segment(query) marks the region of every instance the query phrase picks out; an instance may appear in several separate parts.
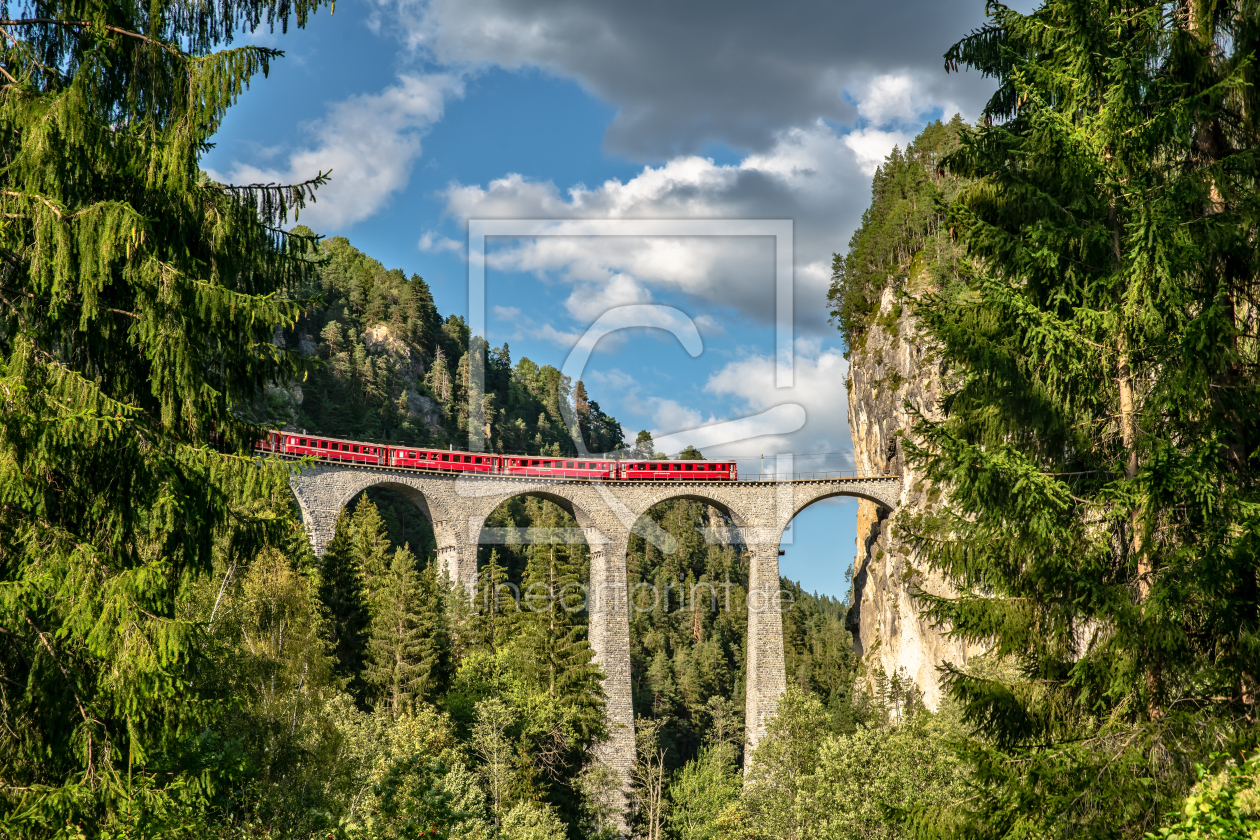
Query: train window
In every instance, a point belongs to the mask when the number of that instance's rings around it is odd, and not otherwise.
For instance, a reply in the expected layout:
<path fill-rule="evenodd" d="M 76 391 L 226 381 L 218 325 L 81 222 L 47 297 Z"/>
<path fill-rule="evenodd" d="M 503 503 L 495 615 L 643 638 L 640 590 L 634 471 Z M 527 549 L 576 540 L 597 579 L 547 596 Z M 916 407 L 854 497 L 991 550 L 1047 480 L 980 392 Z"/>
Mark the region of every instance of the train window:
<path fill-rule="evenodd" d="M 319 448 L 324 448 L 326 449 L 328 445 L 326 441 L 319 441 L 319 445 L 318 443 Z"/>
<path fill-rule="evenodd" d="M 691 464 L 685 464 L 684 469 L 688 471 L 692 471 L 695 467 Z"/>
<path fill-rule="evenodd" d="M 441 457 L 441 460 L 446 461 L 448 461 L 450 456 L 449 455 L 444 453 Z"/>
<path fill-rule="evenodd" d="M 417 458 L 416 457 L 416 453 L 414 452 L 410 452 L 409 450 L 406 457 L 413 459 Z"/>
<path fill-rule="evenodd" d="M 360 452 L 360 448 L 358 445 L 354 445 L 352 449 L 352 451 L 356 454 Z"/>

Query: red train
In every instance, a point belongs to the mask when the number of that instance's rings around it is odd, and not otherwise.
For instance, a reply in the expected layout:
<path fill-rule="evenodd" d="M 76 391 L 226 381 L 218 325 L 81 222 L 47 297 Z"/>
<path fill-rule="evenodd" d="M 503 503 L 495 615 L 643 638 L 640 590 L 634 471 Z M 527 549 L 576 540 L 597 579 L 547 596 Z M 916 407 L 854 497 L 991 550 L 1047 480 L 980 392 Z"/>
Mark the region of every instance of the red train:
<path fill-rule="evenodd" d="M 257 449 L 291 457 L 313 457 L 329 461 L 432 471 L 560 478 L 618 480 L 737 481 L 737 469 L 735 462 L 715 461 L 641 461 L 541 456 L 509 456 L 375 444 L 288 432 L 271 431 Z"/>

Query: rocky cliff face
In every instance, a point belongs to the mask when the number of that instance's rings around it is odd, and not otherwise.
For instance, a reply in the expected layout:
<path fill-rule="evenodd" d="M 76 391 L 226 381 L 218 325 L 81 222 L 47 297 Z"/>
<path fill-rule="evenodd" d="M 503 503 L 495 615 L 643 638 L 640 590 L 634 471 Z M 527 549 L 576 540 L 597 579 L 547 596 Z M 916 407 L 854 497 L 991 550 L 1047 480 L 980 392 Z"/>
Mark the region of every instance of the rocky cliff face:
<path fill-rule="evenodd" d="M 936 416 L 941 390 L 941 372 L 926 342 L 918 335 L 915 320 L 890 289 L 883 292 L 878 313 L 867 330 L 864 345 L 850 352 L 849 421 L 858 471 L 902 473 L 904 477 L 901 505 L 891 514 L 871 502 L 860 501 L 852 599 L 846 627 L 854 634 L 855 650 L 862 659 L 869 680 L 880 667 L 888 675 L 905 672 L 917 683 L 927 706 L 935 711 L 942 695 L 938 664 L 947 661 L 963 665 L 976 651 L 946 637 L 945 629 L 934 625 L 922 614 L 914 593 L 949 594 L 949 586 L 897 538 L 898 525 L 921 510 L 929 491 L 902 458 L 902 438 L 910 433 L 913 422 L 907 403 L 928 416 Z"/>

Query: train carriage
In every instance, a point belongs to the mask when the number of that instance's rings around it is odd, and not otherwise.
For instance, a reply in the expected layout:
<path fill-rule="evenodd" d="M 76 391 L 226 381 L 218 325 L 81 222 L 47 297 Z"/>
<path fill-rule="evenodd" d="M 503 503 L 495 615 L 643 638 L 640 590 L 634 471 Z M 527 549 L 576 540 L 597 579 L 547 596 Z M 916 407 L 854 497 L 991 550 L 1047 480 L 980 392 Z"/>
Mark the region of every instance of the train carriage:
<path fill-rule="evenodd" d="M 620 478 L 627 480 L 646 480 L 659 481 L 663 480 L 686 481 L 737 481 L 736 462 L 702 461 L 625 461 L 620 463 Z"/>
<path fill-rule="evenodd" d="M 408 447 L 396 446 L 391 448 L 391 465 L 396 467 L 433 470 L 444 472 L 499 473 L 502 457 L 490 455 L 449 451 L 420 449 Z"/>
<path fill-rule="evenodd" d="M 377 444 L 285 432 L 282 436 L 281 453 L 295 457 L 304 457 L 311 456 L 326 460 L 347 463 L 356 463 L 372 465 L 384 465 L 388 463 L 388 447 Z"/>
<path fill-rule="evenodd" d="M 608 480 L 617 478 L 617 461 L 583 458 L 560 458 L 548 456 L 503 456 L 503 471 L 504 475 L 569 478 L 593 480 L 598 479 Z"/>

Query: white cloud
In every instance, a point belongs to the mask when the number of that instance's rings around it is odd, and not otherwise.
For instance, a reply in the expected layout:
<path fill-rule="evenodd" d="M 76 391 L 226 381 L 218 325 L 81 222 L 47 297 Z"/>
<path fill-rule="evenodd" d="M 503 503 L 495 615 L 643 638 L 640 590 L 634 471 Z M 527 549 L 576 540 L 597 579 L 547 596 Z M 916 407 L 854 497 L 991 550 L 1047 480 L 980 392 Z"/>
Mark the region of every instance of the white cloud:
<path fill-rule="evenodd" d="M 728 416 L 705 415 L 700 411 L 674 399 L 644 394 L 638 381 L 618 370 L 591 373 L 587 379 L 603 388 L 613 388 L 619 392 L 621 406 L 632 416 L 649 417 L 656 449 L 673 455 L 690 444 L 700 448 L 708 458 L 738 458 L 746 469 L 758 470 L 765 454 L 767 472 L 774 472 L 776 453 L 793 453 L 791 464 L 785 458 L 781 468 L 801 472 L 853 469 L 852 447 L 847 424 L 847 363 L 841 351 L 816 339 L 798 339 L 795 346 L 794 386 L 782 389 L 775 387 L 775 361 L 770 356 L 752 355 L 730 362 L 709 375 L 703 390 L 732 404 Z M 635 431 L 627 427 L 628 436 L 632 439 Z"/>
<path fill-rule="evenodd" d="M 443 251 L 462 252 L 465 244 L 441 235 L 433 231 L 426 231 L 421 237 L 418 243 L 419 250 L 426 252 L 439 252 Z"/>
<path fill-rule="evenodd" d="M 530 327 L 528 331 L 530 335 L 547 341 L 563 349 L 572 349 L 582 337 L 582 333 L 560 331 L 550 324 L 545 324 L 540 327 Z"/>
<path fill-rule="evenodd" d="M 892 124 L 916 124 L 921 122 L 923 114 L 940 103 L 932 96 L 928 83 L 908 73 L 878 75 L 850 91 L 857 103 L 857 109 L 860 116 L 874 126 L 884 126 Z"/>
<path fill-rule="evenodd" d="M 852 132 L 845 136 L 843 143 L 854 152 L 861 171 L 868 176 L 872 176 L 895 146 L 905 148 L 913 138 L 910 134 L 900 131 L 888 131 L 872 128 L 864 128 Z"/>
<path fill-rule="evenodd" d="M 456 184 L 445 190 L 446 214 L 461 224 L 470 218 L 598 219 L 621 218 L 789 218 L 795 220 L 796 310 L 799 329 L 827 331 L 825 295 L 830 282 L 831 253 L 844 248 L 869 189 L 857 156 L 837 130 L 820 121 L 808 128 L 783 131 L 772 148 L 728 166 L 695 156 L 675 158 L 659 166 L 648 166 L 627 181 L 612 179 L 593 187 L 575 186 L 562 193 L 556 185 L 509 174 L 484 186 Z M 489 251 L 486 264 L 495 270 L 531 272 L 541 278 L 574 286 L 566 304 L 570 315 L 586 324 L 612 306 L 657 300 L 657 293 L 680 293 L 699 304 L 734 310 L 755 321 L 768 323 L 774 315 L 774 245 L 769 237 L 605 237 L 573 235 L 508 240 Z"/>
<path fill-rule="evenodd" d="M 421 137 L 443 114 L 446 100 L 463 96 L 463 82 L 456 74 L 442 73 L 426 75 L 399 75 L 397 83 L 375 94 L 356 95 L 331 105 L 324 118 L 306 127 L 314 139 L 310 145 L 291 152 L 285 165 L 277 168 L 265 168 L 242 162 L 234 164 L 226 176 L 215 174 L 218 179 L 238 183 L 295 183 L 309 179 L 321 171 L 333 170 L 331 182 L 317 192 L 317 202 L 303 213 L 302 222 L 324 229 L 345 227 L 375 214 L 393 194 L 406 187 L 414 161 L 421 153 Z"/>
<path fill-rule="evenodd" d="M 566 309 L 576 319 L 582 322 L 592 322 L 612 308 L 637 303 L 648 303 L 652 300 L 650 291 L 627 275 L 617 273 L 610 277 L 605 284 L 583 284 L 575 288 L 565 301 Z"/>
<path fill-rule="evenodd" d="M 652 418 L 656 428 L 653 432 L 653 438 L 662 437 L 661 429 L 672 431 L 695 428 L 701 425 L 705 422 L 702 415 L 697 411 L 671 399 L 663 398 L 653 399 L 655 403 Z M 712 417 L 709 422 L 714 422 Z"/>
<path fill-rule="evenodd" d="M 795 472 L 852 468 L 852 446 L 847 424 L 848 406 L 845 384 L 848 374 L 848 364 L 839 348 L 822 346 L 817 340 L 797 340 L 794 362 L 794 385 L 790 388 L 775 388 L 775 359 L 764 355 L 753 355 L 729 363 L 711 375 L 704 388 L 708 393 L 733 399 L 747 413 L 762 413 L 780 406 L 797 405 L 804 409 L 806 421 L 801 429 L 788 434 L 774 434 L 732 443 L 715 449 L 715 456 L 748 458 L 771 453 L 796 453 L 800 456 L 794 468 Z M 826 456 L 810 458 L 810 454 Z"/>
<path fill-rule="evenodd" d="M 514 307 L 506 307 L 497 305 L 492 307 L 492 311 L 496 318 L 506 321 L 513 321 L 521 317 L 521 309 Z"/>
<path fill-rule="evenodd" d="M 610 390 L 621 391 L 627 391 L 638 388 L 638 382 L 634 377 L 617 368 L 613 368 L 605 371 L 593 370 L 583 376 L 587 380 L 605 386 Z"/>

